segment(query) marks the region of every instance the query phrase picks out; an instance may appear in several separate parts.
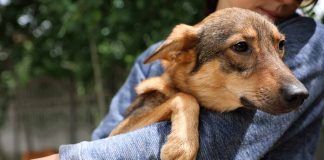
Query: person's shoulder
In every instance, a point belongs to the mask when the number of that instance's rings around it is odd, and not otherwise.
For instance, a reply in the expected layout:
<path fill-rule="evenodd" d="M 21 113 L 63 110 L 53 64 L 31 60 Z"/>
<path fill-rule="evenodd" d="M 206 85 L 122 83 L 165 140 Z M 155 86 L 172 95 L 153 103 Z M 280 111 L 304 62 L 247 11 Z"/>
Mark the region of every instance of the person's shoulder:
<path fill-rule="evenodd" d="M 322 33 L 321 36 L 318 37 L 321 37 L 323 40 L 324 38 L 323 34 L 324 32 L 324 24 L 320 22 L 316 21 L 316 30 L 321 33 Z"/>
<path fill-rule="evenodd" d="M 296 44 L 300 46 L 304 46 L 305 44 L 318 46 L 319 45 L 324 46 L 324 41 L 323 43 L 324 38 L 323 33 L 324 35 L 324 25 L 319 22 L 315 21 L 313 18 L 301 16 L 297 15 L 279 24 L 278 27 L 281 32 L 285 34 L 287 39 L 294 44 Z"/>
<path fill-rule="evenodd" d="M 318 32 L 322 32 L 322 34 L 324 30 L 324 26 L 323 24 L 319 22 L 314 20 L 313 18 L 297 15 L 296 15 L 291 18 L 285 21 L 281 22 L 278 26 L 280 30 L 285 31 L 294 32 L 297 34 L 304 34 L 309 32 L 313 33 Z M 323 35 L 319 37 L 323 37 L 324 39 Z"/>
<path fill-rule="evenodd" d="M 317 24 L 316 23 L 314 19 L 307 17 L 296 15 L 291 18 L 280 23 L 279 22 L 278 28 L 282 31 L 286 31 L 295 32 L 297 33 L 301 31 L 312 32 L 315 30 Z"/>

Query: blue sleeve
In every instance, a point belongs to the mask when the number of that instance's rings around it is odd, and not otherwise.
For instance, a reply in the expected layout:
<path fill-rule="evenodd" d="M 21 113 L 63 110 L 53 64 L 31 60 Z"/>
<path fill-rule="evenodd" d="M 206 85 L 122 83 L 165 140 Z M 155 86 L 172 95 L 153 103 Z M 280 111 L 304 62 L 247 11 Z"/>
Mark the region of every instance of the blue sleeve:
<path fill-rule="evenodd" d="M 113 160 L 136 159 L 140 160 L 151 159 L 159 159 L 159 148 L 161 147 L 165 140 L 166 135 L 169 134 L 170 124 L 165 122 L 161 122 L 135 131 L 103 139 L 88 142 L 86 141 L 73 145 L 65 145 L 61 146 L 59 152 L 60 156 L 60 160 Z"/>
<path fill-rule="evenodd" d="M 120 121 L 124 119 L 124 114 L 127 108 L 134 99 L 136 95 L 134 88 L 137 84 L 148 77 L 156 76 L 161 74 L 163 70 L 159 62 L 155 62 L 151 64 L 144 65 L 143 62 L 161 43 L 161 42 L 153 45 L 149 48 L 142 54 L 138 58 L 135 63 L 126 81 L 117 93 L 113 98 L 110 105 L 109 109 L 109 113 L 107 114 L 99 125 L 94 131 L 92 135 L 92 139 L 95 140 L 105 138 Z"/>

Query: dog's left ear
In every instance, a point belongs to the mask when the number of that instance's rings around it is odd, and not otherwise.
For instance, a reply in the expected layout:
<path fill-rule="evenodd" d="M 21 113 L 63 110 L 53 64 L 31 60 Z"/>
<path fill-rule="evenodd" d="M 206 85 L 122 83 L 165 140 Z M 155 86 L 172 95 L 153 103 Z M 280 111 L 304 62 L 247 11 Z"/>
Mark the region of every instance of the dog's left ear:
<path fill-rule="evenodd" d="M 185 53 L 190 49 L 194 48 L 196 46 L 198 39 L 198 29 L 193 26 L 186 25 L 184 24 L 180 24 L 175 27 L 172 32 L 168 37 L 156 51 L 144 61 L 145 64 L 150 63 L 156 60 L 161 59 L 172 61 L 179 59 L 179 57 Z"/>

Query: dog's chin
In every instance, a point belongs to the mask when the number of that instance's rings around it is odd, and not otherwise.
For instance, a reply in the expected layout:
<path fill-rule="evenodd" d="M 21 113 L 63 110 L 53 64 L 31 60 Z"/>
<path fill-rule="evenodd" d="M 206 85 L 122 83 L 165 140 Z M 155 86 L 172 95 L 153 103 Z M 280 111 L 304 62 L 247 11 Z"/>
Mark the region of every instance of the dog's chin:
<path fill-rule="evenodd" d="M 294 110 L 292 109 L 284 109 L 281 107 L 282 108 L 277 107 L 279 108 L 270 108 L 272 109 L 266 108 L 257 108 L 259 109 L 270 114 L 275 115 L 279 115 L 288 113 Z"/>
<path fill-rule="evenodd" d="M 251 109 L 257 109 L 268 113 L 274 115 L 278 115 L 285 114 L 297 109 L 298 108 L 292 109 L 287 107 L 283 105 L 274 104 L 273 106 L 259 106 L 254 103 L 247 98 L 246 97 L 242 97 L 241 96 L 240 101 L 243 106 L 243 107 Z"/>

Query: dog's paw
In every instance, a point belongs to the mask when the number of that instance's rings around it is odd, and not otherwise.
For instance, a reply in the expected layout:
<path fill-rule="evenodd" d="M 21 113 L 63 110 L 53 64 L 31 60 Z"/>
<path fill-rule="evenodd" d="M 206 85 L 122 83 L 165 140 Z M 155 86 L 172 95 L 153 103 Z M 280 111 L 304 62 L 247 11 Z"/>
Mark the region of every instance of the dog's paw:
<path fill-rule="evenodd" d="M 163 146 L 161 150 L 161 155 L 160 155 L 162 160 L 192 160 L 196 159 L 196 157 L 198 150 L 199 145 L 198 138 L 191 138 L 191 139 L 187 137 L 173 136 L 175 135 L 170 134 L 167 141 Z"/>

